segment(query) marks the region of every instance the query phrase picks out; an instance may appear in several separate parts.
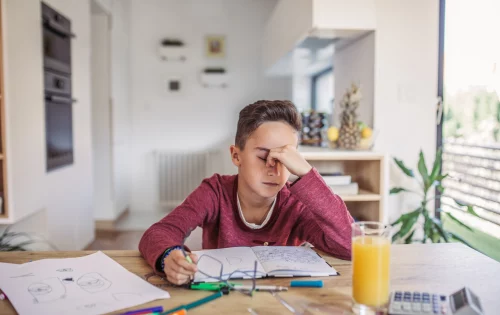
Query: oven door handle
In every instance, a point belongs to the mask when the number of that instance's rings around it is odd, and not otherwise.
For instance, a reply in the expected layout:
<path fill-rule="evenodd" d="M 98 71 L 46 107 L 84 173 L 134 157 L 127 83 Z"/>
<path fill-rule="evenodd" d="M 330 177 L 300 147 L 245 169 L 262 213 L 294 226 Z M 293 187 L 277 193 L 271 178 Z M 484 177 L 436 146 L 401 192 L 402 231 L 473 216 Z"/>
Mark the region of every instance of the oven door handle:
<path fill-rule="evenodd" d="M 69 104 L 75 103 L 78 101 L 75 99 L 71 99 L 73 98 L 58 96 L 52 95 L 47 97 L 47 100 L 58 103 L 62 103 Z"/>
<path fill-rule="evenodd" d="M 75 37 L 75 34 L 74 34 L 67 30 L 61 27 L 58 23 L 53 21 L 54 20 L 48 20 L 47 24 L 50 29 L 63 35 L 69 37 Z"/>

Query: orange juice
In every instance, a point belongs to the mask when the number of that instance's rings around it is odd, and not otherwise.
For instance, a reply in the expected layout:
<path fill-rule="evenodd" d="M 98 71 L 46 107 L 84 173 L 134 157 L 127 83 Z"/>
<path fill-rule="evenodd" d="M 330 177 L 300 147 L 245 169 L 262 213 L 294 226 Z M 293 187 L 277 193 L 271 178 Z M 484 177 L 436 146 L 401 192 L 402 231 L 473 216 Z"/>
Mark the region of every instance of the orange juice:
<path fill-rule="evenodd" d="M 359 236 L 352 239 L 352 257 L 353 273 L 352 277 L 353 285 L 353 297 L 355 302 L 364 305 L 376 307 L 381 306 L 387 303 L 389 298 L 389 291 L 390 247 L 390 238 L 379 236 Z"/>

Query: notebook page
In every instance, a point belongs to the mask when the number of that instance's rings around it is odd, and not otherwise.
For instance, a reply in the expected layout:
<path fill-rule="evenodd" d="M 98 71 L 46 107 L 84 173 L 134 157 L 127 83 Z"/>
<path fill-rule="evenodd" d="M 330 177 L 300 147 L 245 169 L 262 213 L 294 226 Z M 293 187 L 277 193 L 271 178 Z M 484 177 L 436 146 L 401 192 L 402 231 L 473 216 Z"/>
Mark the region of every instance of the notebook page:
<path fill-rule="evenodd" d="M 260 246 L 252 248 L 255 254 L 269 276 L 322 276 L 337 275 L 337 271 L 333 268 L 311 248 L 304 247 L 284 246 Z"/>
<path fill-rule="evenodd" d="M 228 278 L 229 274 L 237 270 L 245 271 L 253 276 L 254 264 L 257 259 L 251 248 L 247 247 L 234 247 L 230 248 L 227 248 L 208 250 L 193 251 L 198 257 L 198 271 L 195 275 L 194 282 L 216 282 L 220 280 L 208 277 L 199 272 L 200 270 L 211 276 L 219 276 L 221 264 L 212 258 L 215 258 L 223 264 L 223 279 L 226 280 Z M 261 278 L 266 275 L 264 269 L 261 264 L 257 261 L 257 277 Z M 239 278 L 249 278 L 249 276 L 239 272 L 235 272 L 231 277 L 232 279 Z"/>

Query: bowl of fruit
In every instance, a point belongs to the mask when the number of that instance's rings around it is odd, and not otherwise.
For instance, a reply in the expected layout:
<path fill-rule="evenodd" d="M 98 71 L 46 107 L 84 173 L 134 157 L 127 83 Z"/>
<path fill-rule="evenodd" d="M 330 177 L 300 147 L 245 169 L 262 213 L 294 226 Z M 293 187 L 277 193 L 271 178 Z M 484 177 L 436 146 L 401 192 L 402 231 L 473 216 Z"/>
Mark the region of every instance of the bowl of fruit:
<path fill-rule="evenodd" d="M 358 122 L 356 125 L 350 128 L 338 128 L 334 126 L 330 126 L 327 130 L 327 137 L 329 141 L 330 147 L 334 148 L 350 150 L 370 150 L 373 148 L 375 137 L 376 132 L 369 126 L 362 122 Z"/>

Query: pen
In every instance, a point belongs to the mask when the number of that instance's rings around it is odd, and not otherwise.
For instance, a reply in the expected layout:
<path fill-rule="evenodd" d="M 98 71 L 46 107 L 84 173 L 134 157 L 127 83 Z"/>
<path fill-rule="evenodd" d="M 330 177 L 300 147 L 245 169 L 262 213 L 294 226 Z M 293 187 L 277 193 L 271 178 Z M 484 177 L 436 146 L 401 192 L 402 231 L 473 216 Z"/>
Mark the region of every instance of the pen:
<path fill-rule="evenodd" d="M 190 288 L 196 290 L 214 291 L 218 291 L 229 286 L 225 283 L 201 283 L 197 284 L 191 284 Z M 256 285 L 255 288 L 256 291 L 288 291 L 288 287 L 277 286 L 267 285 Z M 229 285 L 231 289 L 236 290 L 252 290 L 252 285 L 244 285 L 240 284 L 230 283 Z"/>
<path fill-rule="evenodd" d="M 195 284 L 191 284 L 190 287 L 191 289 L 196 290 L 214 291 L 218 291 L 227 286 L 227 284 L 223 283 L 199 283 Z"/>
<path fill-rule="evenodd" d="M 193 263 L 193 262 L 190 256 L 188 255 L 187 254 L 184 248 L 185 241 L 186 241 L 189 236 L 191 232 L 192 231 L 188 231 L 188 232 L 185 237 L 182 244 L 181 249 L 186 259 L 189 263 Z"/>
<path fill-rule="evenodd" d="M 224 294 L 220 291 L 201 299 L 193 302 L 186 305 L 181 305 L 178 307 L 171 309 L 160 314 L 161 315 L 167 315 L 183 309 L 188 310 L 199 306 L 221 297 Z"/>
<path fill-rule="evenodd" d="M 269 285 L 256 285 L 255 288 L 256 291 L 288 291 L 288 287 L 277 286 Z M 250 285 L 248 285 L 234 284 L 234 287 L 232 287 L 236 290 L 252 290 L 252 286 Z"/>
<path fill-rule="evenodd" d="M 161 306 L 157 306 L 159 307 L 155 307 L 149 308 L 136 310 L 127 312 L 122 314 L 123 315 L 141 315 L 155 313 L 161 312 L 163 311 L 163 307 Z"/>
<path fill-rule="evenodd" d="M 291 287 L 313 287 L 322 288 L 323 286 L 323 281 L 321 280 L 302 281 L 299 280 L 295 280 L 291 281 Z"/>

